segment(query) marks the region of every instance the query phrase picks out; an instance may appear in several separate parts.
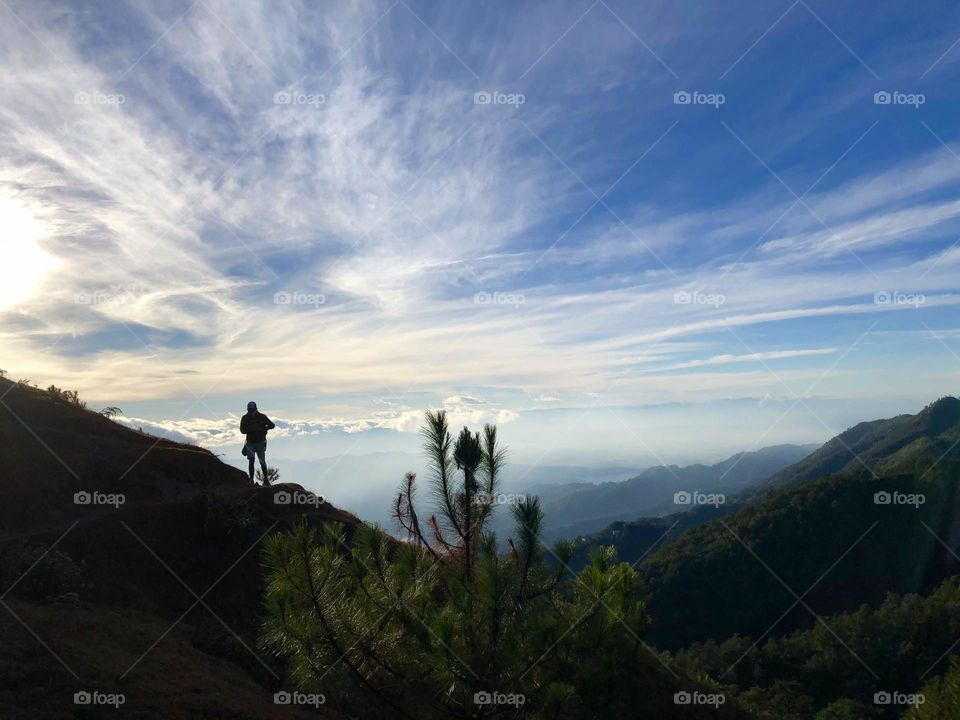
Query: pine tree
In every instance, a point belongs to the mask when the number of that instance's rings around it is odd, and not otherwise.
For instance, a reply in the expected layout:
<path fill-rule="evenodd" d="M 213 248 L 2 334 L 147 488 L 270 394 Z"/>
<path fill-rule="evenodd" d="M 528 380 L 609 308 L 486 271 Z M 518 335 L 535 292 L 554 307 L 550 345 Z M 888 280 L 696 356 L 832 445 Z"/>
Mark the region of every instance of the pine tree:
<path fill-rule="evenodd" d="M 431 483 L 438 511 L 423 522 L 416 508 L 416 476 L 408 473 L 392 507 L 404 538 L 399 542 L 376 526 L 359 525 L 349 538 L 342 524 L 312 527 L 304 520 L 290 533 L 269 537 L 266 547 L 268 578 L 262 647 L 288 660 L 289 681 L 305 692 L 324 692 L 330 702 L 370 717 L 435 718 L 474 718 L 504 716 L 585 718 L 636 717 L 637 656 L 645 652 L 640 637 L 648 624 L 638 577 L 629 564 L 615 563 L 612 549 L 600 549 L 576 578 L 566 568 L 572 548 L 562 541 L 548 552 L 539 538 L 544 514 L 536 497 L 522 499 L 511 508 L 517 529 L 503 553 L 495 536 L 485 529 L 495 506 L 505 453 L 499 446 L 496 428 L 488 424 L 480 435 L 464 428 L 454 441 L 449 432 L 445 412 L 429 412 L 422 432 L 431 469 Z"/>

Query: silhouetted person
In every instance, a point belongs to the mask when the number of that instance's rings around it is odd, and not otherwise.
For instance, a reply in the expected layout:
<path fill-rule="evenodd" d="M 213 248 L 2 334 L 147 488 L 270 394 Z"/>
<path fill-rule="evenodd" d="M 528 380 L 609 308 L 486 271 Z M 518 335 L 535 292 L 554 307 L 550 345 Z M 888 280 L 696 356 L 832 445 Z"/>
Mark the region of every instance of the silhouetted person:
<path fill-rule="evenodd" d="M 247 413 L 241 418 L 240 429 L 246 436 L 246 442 L 244 450 L 249 462 L 249 476 L 252 483 L 254 479 L 255 457 L 259 457 L 263 478 L 264 485 L 268 485 L 269 481 L 265 455 L 267 444 L 266 438 L 268 430 L 275 428 L 275 424 L 265 415 L 259 412 L 255 402 L 251 401 L 247 403 Z"/>

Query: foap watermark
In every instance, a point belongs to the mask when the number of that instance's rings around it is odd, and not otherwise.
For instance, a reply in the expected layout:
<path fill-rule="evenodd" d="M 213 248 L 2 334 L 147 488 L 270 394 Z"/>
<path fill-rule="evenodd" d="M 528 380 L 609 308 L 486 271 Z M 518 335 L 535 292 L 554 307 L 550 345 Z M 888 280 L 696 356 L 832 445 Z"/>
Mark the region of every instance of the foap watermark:
<path fill-rule="evenodd" d="M 491 505 L 517 505 L 526 501 L 526 495 L 522 494 L 508 493 L 500 493 L 492 494 L 482 491 L 477 493 L 475 497 L 480 504 Z"/>
<path fill-rule="evenodd" d="M 685 691 L 680 691 L 674 694 L 674 704 L 679 705 L 689 705 L 710 706 L 717 708 L 725 703 L 725 695 L 722 693 L 706 693 L 698 691 L 691 692 Z"/>
<path fill-rule="evenodd" d="M 918 307 L 925 304 L 927 298 L 921 293 L 911 293 L 899 291 L 879 291 L 874 294 L 874 304 L 879 305 L 908 306 Z"/>
<path fill-rule="evenodd" d="M 874 92 L 873 101 L 874 105 L 885 105 L 910 106 L 917 109 L 926 102 L 926 98 L 924 94 L 920 93 L 906 93 L 899 91 L 884 91 Z"/>
<path fill-rule="evenodd" d="M 276 92 L 273 99 L 274 105 L 303 106 L 317 108 L 325 104 L 326 100 L 325 95 L 320 93 L 308 93 L 300 91 L 285 91 Z"/>
<path fill-rule="evenodd" d="M 273 700 L 276 705 L 291 705 L 310 706 L 317 708 L 325 703 L 326 700 L 325 695 L 318 693 L 305 693 L 297 691 L 279 691 L 274 693 Z"/>
<path fill-rule="evenodd" d="M 326 302 L 325 294 L 317 293 L 311 293 L 299 291 L 281 291 L 274 294 L 274 302 L 276 305 L 295 306 L 305 306 L 317 308 Z"/>
<path fill-rule="evenodd" d="M 125 503 L 125 495 L 121 493 L 104 493 L 97 491 L 89 491 L 83 490 L 75 493 L 73 497 L 74 504 L 79 505 L 112 506 L 117 509 Z"/>
<path fill-rule="evenodd" d="M 315 494 L 308 492 L 281 490 L 274 495 L 274 503 L 278 505 L 307 506 L 321 507 L 326 501 L 324 496 Z"/>
<path fill-rule="evenodd" d="M 726 102 L 725 94 L 719 93 L 705 93 L 697 90 L 691 91 L 681 90 L 674 93 L 672 102 L 676 105 L 690 105 L 711 106 L 717 109 Z"/>
<path fill-rule="evenodd" d="M 517 108 L 525 103 L 525 95 L 521 93 L 506 93 L 499 91 L 479 91 L 474 94 L 474 105 L 505 105 Z"/>
<path fill-rule="evenodd" d="M 874 694 L 874 704 L 883 706 L 896 705 L 903 705 L 917 707 L 925 703 L 925 696 L 921 693 L 905 693 L 897 691 L 879 691 Z"/>
<path fill-rule="evenodd" d="M 509 306 L 518 307 L 525 302 L 525 296 L 519 293 L 491 292 L 482 291 L 474 294 L 474 304 L 481 305 Z"/>
<path fill-rule="evenodd" d="M 82 291 L 74 293 L 74 303 L 78 305 L 119 305 L 133 303 L 144 290 L 136 285 L 127 285 L 108 288 L 101 288 L 88 291 Z"/>
<path fill-rule="evenodd" d="M 912 506 L 916 509 L 925 504 L 925 495 L 921 493 L 905 493 L 897 491 L 890 492 L 886 491 L 879 491 L 874 494 L 874 504 L 879 505 Z"/>
<path fill-rule="evenodd" d="M 717 293 L 706 293 L 699 291 L 687 292 L 689 291 L 679 291 L 673 294 L 674 304 L 681 305 L 712 306 L 710 307 L 718 308 L 727 302 L 725 295 Z"/>
<path fill-rule="evenodd" d="M 500 706 L 510 706 L 518 708 L 524 705 L 525 701 L 525 695 L 517 693 L 506 693 L 495 691 L 491 692 L 485 691 L 479 691 L 474 694 L 474 704 L 481 706 L 493 705 Z"/>
<path fill-rule="evenodd" d="M 125 703 L 126 699 L 124 693 L 106 693 L 95 690 L 91 691 L 84 690 L 74 693 L 73 699 L 75 705 L 83 705 L 88 706 L 92 705 L 101 706 L 109 706 L 117 708 Z"/>
<path fill-rule="evenodd" d="M 725 503 L 725 495 L 717 493 L 715 494 L 709 494 L 696 491 L 689 492 L 687 491 L 679 491 L 674 493 L 673 500 L 675 505 L 709 505 L 717 507 Z"/>
<path fill-rule="evenodd" d="M 119 106 L 125 104 L 126 100 L 124 94 L 114 93 L 104 93 L 100 91 L 81 91 L 74 94 L 74 104 L 79 105 L 108 105 Z"/>

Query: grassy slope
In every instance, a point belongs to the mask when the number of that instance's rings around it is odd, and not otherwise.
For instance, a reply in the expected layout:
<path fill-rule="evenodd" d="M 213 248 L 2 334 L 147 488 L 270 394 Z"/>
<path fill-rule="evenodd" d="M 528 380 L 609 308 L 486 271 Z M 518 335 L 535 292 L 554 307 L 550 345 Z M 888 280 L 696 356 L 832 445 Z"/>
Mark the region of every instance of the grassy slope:
<path fill-rule="evenodd" d="M 136 717 L 284 717 L 271 701 L 283 670 L 267 658 L 258 659 L 244 647 L 256 648 L 262 580 L 257 541 L 266 531 L 287 528 L 304 510 L 274 503 L 274 492 L 298 486 L 250 487 L 245 475 L 207 451 L 129 430 L 99 415 L 53 399 L 42 392 L 0 381 L 0 463 L 6 469 L 0 478 L 0 558 L 15 557 L 21 546 L 48 547 L 62 536 L 57 548 L 81 566 L 87 583 L 78 607 L 28 601 L 23 592 L 43 569 L 33 569 L 5 600 L 25 620 L 29 630 L 1 607 L 3 644 L 0 650 L 0 715 L 17 717 L 98 716 L 63 700 L 84 687 L 118 688 L 118 678 L 176 619 L 183 617 L 127 678 L 132 703 L 124 710 Z M 118 509 L 73 504 L 73 493 L 81 489 L 125 493 L 127 502 Z M 352 529 L 357 518 L 325 504 L 305 511 L 321 527 L 336 520 Z M 40 638 L 82 678 L 80 683 L 41 645 Z M 197 597 L 223 577 L 204 599 L 215 615 L 200 605 L 189 612 Z M 0 570 L 10 584 L 12 567 L 7 563 Z M 325 708 L 320 716 L 336 717 Z"/>

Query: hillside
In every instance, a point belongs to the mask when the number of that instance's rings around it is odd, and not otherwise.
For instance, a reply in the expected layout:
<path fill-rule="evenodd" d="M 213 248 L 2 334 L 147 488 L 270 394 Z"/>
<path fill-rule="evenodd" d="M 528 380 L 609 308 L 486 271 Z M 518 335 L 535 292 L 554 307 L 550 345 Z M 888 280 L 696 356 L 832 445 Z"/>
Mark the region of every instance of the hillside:
<path fill-rule="evenodd" d="M 295 507 L 275 502 L 277 492 L 302 490 L 293 484 L 264 488 L 249 486 L 246 476 L 200 448 L 175 443 L 129 430 L 54 393 L 0 380 L 0 460 L 5 468 L 0 483 L 0 578 L 4 590 L 0 626 L 5 641 L 0 656 L 0 716 L 30 718 L 72 717 L 89 709 L 74 706 L 73 693 L 84 690 L 126 694 L 123 716 L 180 718 L 205 717 L 319 717 L 316 713 L 273 704 L 272 693 L 281 688 L 282 669 L 256 652 L 262 576 L 258 541 L 269 532 L 287 527 L 304 513 L 321 528 L 333 520 L 356 528 L 356 518 L 328 505 Z M 73 494 L 86 491 L 117 504 L 75 504 Z M 320 717 L 338 717 L 322 708 Z"/>
<path fill-rule="evenodd" d="M 765 632 L 777 634 L 810 624 L 810 612 L 800 604 L 785 613 L 799 594 L 811 589 L 804 601 L 817 614 L 849 611 L 864 603 L 876 603 L 887 593 L 922 592 L 956 569 L 956 562 L 933 533 L 955 548 L 960 543 L 957 489 L 960 467 L 954 455 L 941 452 L 947 439 L 958 430 L 950 421 L 958 402 L 950 397 L 928 407 L 918 414 L 859 426 L 868 428 L 873 441 L 865 447 L 876 470 L 846 466 L 839 472 L 814 481 L 798 481 L 755 502 L 664 540 L 639 564 L 650 594 L 650 610 L 654 620 L 653 639 L 659 646 L 673 648 L 710 638 L 721 639 L 737 633 L 755 637 Z M 882 492 L 922 496 L 923 501 L 912 504 L 876 504 L 875 495 Z M 626 545 L 614 534 L 613 539 L 623 550 L 638 551 L 636 531 Z M 802 478 L 803 469 L 782 474 Z M 634 562 L 641 555 L 620 554 Z M 892 438 L 878 431 L 885 426 Z"/>
<path fill-rule="evenodd" d="M 68 395 L 0 380 L 0 448 L 9 468 L 0 483 L 5 500 L 0 531 L 0 631 L 5 639 L 0 655 L 0 718 L 132 717 L 143 718 L 341 718 L 338 705 L 365 708 L 349 717 L 386 718 L 361 697 L 334 697 L 319 708 L 275 705 L 272 693 L 291 688 L 284 680 L 288 668 L 258 644 L 264 618 L 263 539 L 272 533 L 291 529 L 302 516 L 321 534 L 336 521 L 346 530 L 345 554 L 362 526 L 355 517 L 324 503 L 294 505 L 278 502 L 281 493 L 309 493 L 289 482 L 266 488 L 250 486 L 245 476 L 204 449 L 160 439 L 121 426 L 85 408 Z M 672 718 L 747 718 L 732 700 L 718 709 L 674 703 L 677 691 L 707 691 L 702 682 L 667 669 L 659 657 L 636 645 L 631 674 L 644 696 L 637 716 Z M 79 691 L 124 696 L 122 708 L 81 706 L 73 701 Z M 75 494 L 86 492 L 115 504 L 75 504 Z"/>
<path fill-rule="evenodd" d="M 860 423 L 835 437 L 797 462 L 756 483 L 728 496 L 719 508 L 697 507 L 681 512 L 614 522 L 601 531 L 588 532 L 573 524 L 566 529 L 565 537 L 576 538 L 577 547 L 571 567 L 577 569 L 583 566 L 593 546 L 609 545 L 615 547 L 619 557 L 635 561 L 650 552 L 654 546 L 712 519 L 731 514 L 760 501 L 774 490 L 823 477 L 829 474 L 861 470 L 869 473 L 864 463 L 869 464 L 873 472 L 891 475 L 906 472 L 942 457 L 946 460 L 960 458 L 960 400 L 946 396 L 914 415 L 906 414 L 893 418 Z M 960 526 L 951 531 L 960 540 Z"/>
<path fill-rule="evenodd" d="M 960 457 L 955 444 L 960 438 L 960 399 L 946 396 L 914 415 L 904 414 L 891 418 L 859 423 L 833 438 L 807 457 L 773 475 L 756 489 L 758 493 L 815 479 L 828 475 L 865 467 L 878 474 L 889 474 L 908 466 L 914 461 L 929 457 L 939 457 L 949 452 L 953 458 Z"/>

